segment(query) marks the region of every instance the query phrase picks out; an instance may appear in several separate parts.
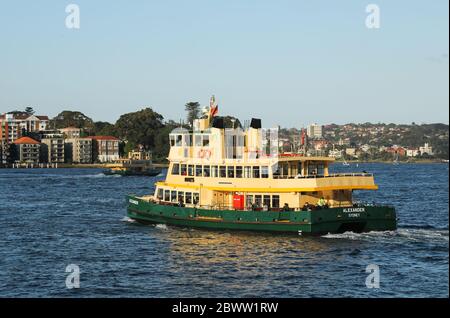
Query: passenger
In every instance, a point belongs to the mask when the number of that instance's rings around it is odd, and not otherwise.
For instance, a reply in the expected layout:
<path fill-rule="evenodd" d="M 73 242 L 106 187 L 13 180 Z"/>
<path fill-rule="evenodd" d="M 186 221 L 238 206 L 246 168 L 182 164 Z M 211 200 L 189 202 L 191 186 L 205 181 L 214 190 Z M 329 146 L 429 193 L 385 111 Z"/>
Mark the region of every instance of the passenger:
<path fill-rule="evenodd" d="M 252 210 L 252 211 L 256 211 L 258 207 L 256 203 L 254 201 L 251 206 Z"/>
<path fill-rule="evenodd" d="M 288 203 L 285 203 L 283 207 L 283 211 L 290 211 L 290 207 L 289 207 Z"/>
<path fill-rule="evenodd" d="M 327 203 L 325 199 L 323 198 L 325 197 L 321 197 L 318 202 L 317 205 L 320 208 L 325 208 L 327 205 Z"/>
<path fill-rule="evenodd" d="M 304 211 L 311 211 L 311 205 L 307 202 L 306 201 L 302 209 Z"/>

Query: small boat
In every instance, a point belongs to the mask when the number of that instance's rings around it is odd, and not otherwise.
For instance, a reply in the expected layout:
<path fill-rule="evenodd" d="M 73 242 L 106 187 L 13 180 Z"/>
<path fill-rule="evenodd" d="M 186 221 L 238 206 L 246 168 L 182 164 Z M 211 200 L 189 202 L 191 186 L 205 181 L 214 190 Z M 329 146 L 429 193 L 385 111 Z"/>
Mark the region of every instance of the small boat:
<path fill-rule="evenodd" d="M 142 153 L 142 151 L 137 152 L 130 152 L 128 159 L 121 159 L 116 162 L 112 167 L 103 171 L 103 174 L 108 175 L 133 176 L 148 176 L 152 177 L 160 174 L 162 170 L 158 168 L 155 168 L 152 162 L 150 153 Z"/>
<path fill-rule="evenodd" d="M 225 129 L 224 118 L 217 116 L 217 106 L 212 98 L 209 113 L 201 118 L 194 120 L 193 129 L 177 128 L 169 134 L 170 147 L 168 172 L 164 181 L 156 182 L 154 193 L 147 195 L 126 195 L 127 213 L 129 218 L 143 224 L 159 224 L 215 230 L 263 231 L 277 233 L 291 233 L 295 235 L 320 235 L 330 233 L 381 231 L 396 230 L 397 220 L 395 208 L 387 205 L 361 204 L 353 201 L 353 192 L 360 190 L 377 190 L 373 175 L 369 173 L 330 173 L 329 166 L 336 159 L 317 155 L 305 156 L 300 154 L 278 155 L 278 140 L 270 138 L 268 142 L 262 142 L 262 136 L 267 133 L 262 128 L 260 119 L 252 119 L 250 125 L 244 129 Z"/>

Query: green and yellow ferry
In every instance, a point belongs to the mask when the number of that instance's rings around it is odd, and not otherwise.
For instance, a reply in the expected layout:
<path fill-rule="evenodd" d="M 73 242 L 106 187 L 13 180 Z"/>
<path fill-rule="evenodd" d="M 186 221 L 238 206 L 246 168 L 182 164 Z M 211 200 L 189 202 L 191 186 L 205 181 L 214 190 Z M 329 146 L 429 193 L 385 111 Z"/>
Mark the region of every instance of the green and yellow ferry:
<path fill-rule="evenodd" d="M 170 135 L 169 167 L 165 181 L 156 183 L 155 194 L 142 196 L 127 195 L 127 210 L 129 218 L 145 224 L 165 224 L 177 226 L 209 229 L 254 231 L 287 232 L 302 234 L 315 234 L 340 233 L 348 231 L 359 232 L 395 230 L 397 225 L 396 210 L 390 206 L 367 205 L 355 204 L 352 198 L 353 190 L 377 190 L 373 175 L 368 173 L 356 173 L 334 174 L 329 173 L 329 165 L 335 160 L 332 158 L 305 154 L 278 154 L 278 140 L 272 130 L 262 129 L 260 120 L 252 119 L 248 128 L 228 129 L 224 127 L 224 120 L 217 115 L 217 106 L 213 98 L 210 105 L 203 117 L 194 121 L 192 130 L 176 129 Z"/>

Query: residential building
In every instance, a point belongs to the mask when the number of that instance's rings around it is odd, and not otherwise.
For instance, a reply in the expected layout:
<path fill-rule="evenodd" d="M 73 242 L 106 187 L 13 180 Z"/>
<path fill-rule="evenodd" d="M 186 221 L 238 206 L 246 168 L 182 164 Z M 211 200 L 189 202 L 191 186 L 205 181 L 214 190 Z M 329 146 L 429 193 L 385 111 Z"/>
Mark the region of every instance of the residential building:
<path fill-rule="evenodd" d="M 341 150 L 333 149 L 335 150 L 330 150 L 328 154 L 329 157 L 335 158 L 337 159 L 342 158 L 343 154 L 343 151 Z"/>
<path fill-rule="evenodd" d="M 426 154 L 430 155 L 431 157 L 433 154 L 432 146 L 431 146 L 427 143 L 425 143 L 424 146 L 419 147 L 419 151 L 421 155 Z"/>
<path fill-rule="evenodd" d="M 65 140 L 65 154 L 67 162 L 76 163 L 92 163 L 92 148 L 93 146 L 91 138 L 73 138 Z"/>
<path fill-rule="evenodd" d="M 0 166 L 7 163 L 8 155 L 8 150 L 9 146 L 6 141 L 7 140 L 0 139 Z"/>
<path fill-rule="evenodd" d="M 356 148 L 346 148 L 345 151 L 346 155 L 350 156 L 355 157 L 357 156 L 356 152 Z"/>
<path fill-rule="evenodd" d="M 64 139 L 62 138 L 45 138 L 41 140 L 42 146 L 43 161 L 45 162 L 52 163 L 64 163 Z"/>
<path fill-rule="evenodd" d="M 322 125 L 319 125 L 315 123 L 310 125 L 309 125 L 307 129 L 307 134 L 309 138 L 322 138 L 323 136 L 323 129 Z"/>
<path fill-rule="evenodd" d="M 406 156 L 409 157 L 415 157 L 420 155 L 419 149 L 417 148 L 408 148 L 406 151 Z"/>
<path fill-rule="evenodd" d="M 59 130 L 64 136 L 65 138 L 70 139 L 76 138 L 80 138 L 81 134 L 81 130 L 80 128 L 72 127 L 65 127 L 67 128 L 59 129 Z"/>
<path fill-rule="evenodd" d="M 93 145 L 93 161 L 97 160 L 101 162 L 111 162 L 115 161 L 119 159 L 119 144 L 120 140 L 118 138 L 111 136 L 91 136 L 87 138 L 92 139 Z"/>
<path fill-rule="evenodd" d="M 26 113 L 20 112 L 14 113 L 8 113 L 0 115 L 0 139 L 6 140 L 8 143 L 12 143 L 16 140 L 23 136 L 23 132 L 38 132 L 46 129 L 48 124 L 49 120 L 48 116 L 41 116 L 31 115 Z"/>
<path fill-rule="evenodd" d="M 40 148 L 41 144 L 37 141 L 29 137 L 21 137 L 13 142 L 16 148 L 15 160 L 20 162 L 29 163 L 39 163 L 40 159 Z"/>

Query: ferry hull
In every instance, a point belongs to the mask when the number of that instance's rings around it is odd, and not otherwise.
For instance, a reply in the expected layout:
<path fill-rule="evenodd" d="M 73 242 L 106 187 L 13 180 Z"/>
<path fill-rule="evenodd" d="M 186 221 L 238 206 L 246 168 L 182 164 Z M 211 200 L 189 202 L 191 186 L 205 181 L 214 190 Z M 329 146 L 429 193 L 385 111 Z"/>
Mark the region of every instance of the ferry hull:
<path fill-rule="evenodd" d="M 396 217 L 395 208 L 384 206 L 368 206 L 353 208 L 334 208 L 309 211 L 283 211 L 279 212 L 271 211 L 246 211 L 212 210 L 182 207 L 171 205 L 161 205 L 146 201 L 134 196 L 127 196 L 127 209 L 128 217 L 141 223 L 148 224 L 165 224 L 186 227 L 221 230 L 233 230 L 307 234 L 319 235 L 330 233 L 342 233 L 347 231 L 360 232 L 396 230 Z"/>

